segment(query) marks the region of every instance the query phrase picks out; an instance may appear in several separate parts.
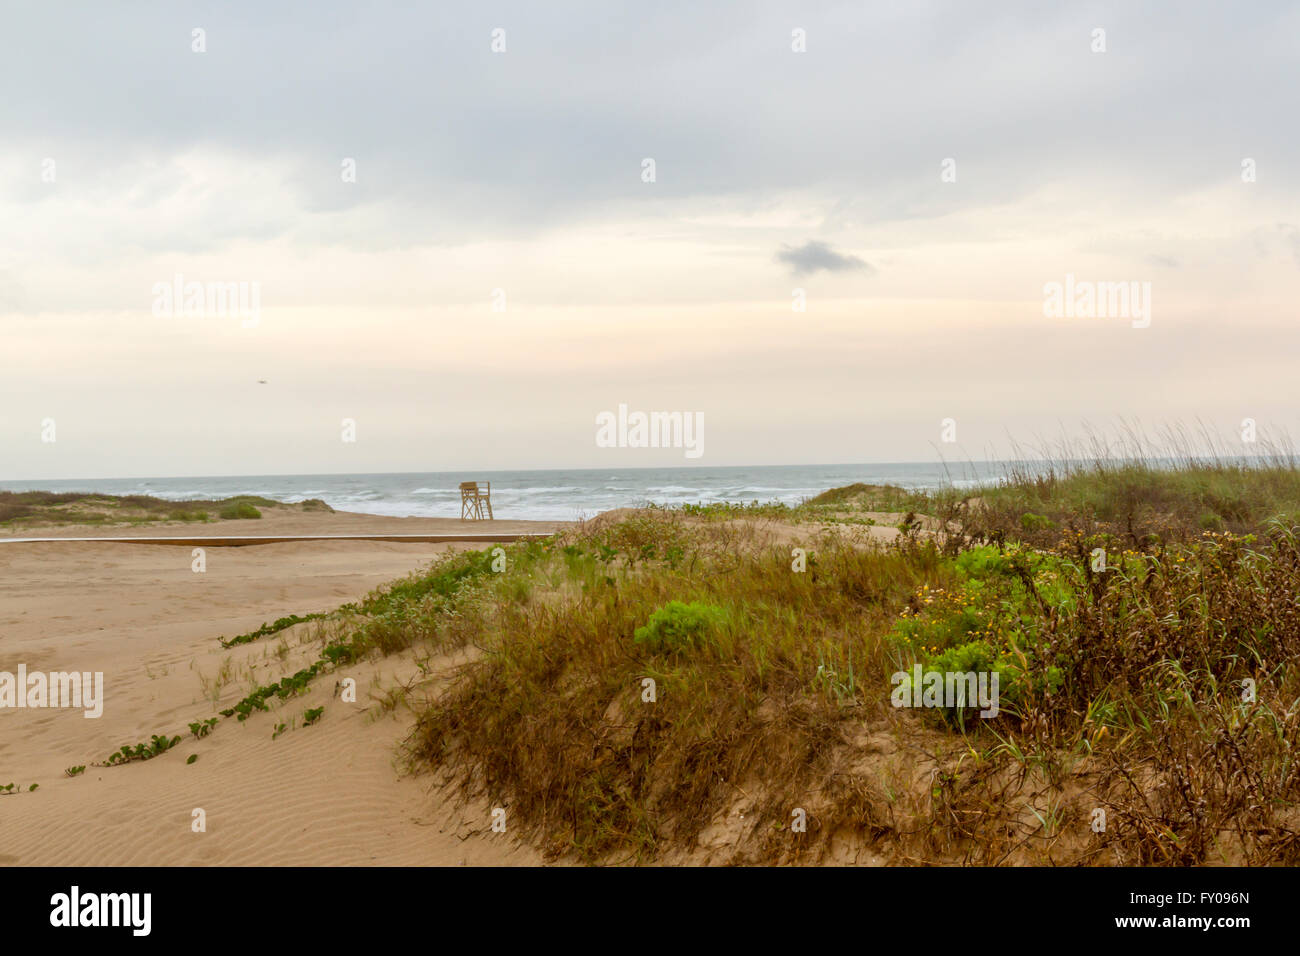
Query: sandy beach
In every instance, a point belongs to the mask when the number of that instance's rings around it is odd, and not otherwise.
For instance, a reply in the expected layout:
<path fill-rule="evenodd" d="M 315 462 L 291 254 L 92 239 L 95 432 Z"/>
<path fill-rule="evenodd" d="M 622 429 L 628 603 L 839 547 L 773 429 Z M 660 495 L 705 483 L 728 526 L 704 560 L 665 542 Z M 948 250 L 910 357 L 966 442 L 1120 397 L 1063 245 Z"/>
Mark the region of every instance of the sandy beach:
<path fill-rule="evenodd" d="M 0 787 L 13 781 L 23 792 L 0 798 L 0 865 L 258 864 L 504 864 L 537 862 L 536 854 L 489 830 L 489 807 L 461 806 L 431 788 L 431 780 L 401 775 L 395 752 L 410 723 L 401 716 L 378 716 L 369 695 L 415 671 L 410 657 L 399 655 L 341 673 L 246 723 L 229 720 L 201 741 L 185 731 L 188 723 L 211 717 L 247 692 L 250 680 L 305 665 L 310 625 L 299 625 L 268 640 L 223 651 L 217 637 L 242 634 L 285 615 L 331 610 L 423 566 L 457 544 L 416 544 L 351 540 L 300 542 L 207 550 L 205 573 L 194 573 L 188 548 L 82 542 L 0 545 L 0 669 L 103 671 L 105 686 L 103 716 L 91 720 L 75 709 L 8 710 L 0 745 Z M 355 514 L 267 514 L 261 521 L 216 521 L 196 526 L 170 523 L 145 527 L 30 526 L 8 537 L 66 537 L 227 534 L 506 533 L 551 531 L 558 523 L 387 518 Z M 93 766 L 123 745 L 183 733 L 177 748 L 153 760 L 116 767 Z M 333 696 L 335 680 L 344 676 L 357 678 L 359 702 L 346 705 Z M 325 705 L 324 717 L 312 726 L 301 726 L 302 711 Z M 194 809 L 206 814 L 206 833 L 191 831 Z M 218 691 L 210 691 L 226 661 L 231 678 Z M 272 731 L 281 721 L 291 726 L 273 740 Z M 69 778 L 64 769 L 83 765 L 85 772 Z"/>

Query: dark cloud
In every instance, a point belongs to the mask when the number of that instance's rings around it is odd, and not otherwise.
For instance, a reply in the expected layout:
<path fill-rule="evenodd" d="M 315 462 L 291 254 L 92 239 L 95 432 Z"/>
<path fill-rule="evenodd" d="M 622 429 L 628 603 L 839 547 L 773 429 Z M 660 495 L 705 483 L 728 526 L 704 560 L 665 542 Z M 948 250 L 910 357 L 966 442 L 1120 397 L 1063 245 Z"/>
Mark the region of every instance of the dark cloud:
<path fill-rule="evenodd" d="M 785 246 L 776 253 L 776 260 L 788 265 L 794 275 L 808 275 L 819 271 L 836 272 L 861 272 L 867 275 L 874 275 L 876 271 L 871 265 L 858 257 L 838 253 L 825 243 L 817 240 L 810 240 L 799 247 Z"/>

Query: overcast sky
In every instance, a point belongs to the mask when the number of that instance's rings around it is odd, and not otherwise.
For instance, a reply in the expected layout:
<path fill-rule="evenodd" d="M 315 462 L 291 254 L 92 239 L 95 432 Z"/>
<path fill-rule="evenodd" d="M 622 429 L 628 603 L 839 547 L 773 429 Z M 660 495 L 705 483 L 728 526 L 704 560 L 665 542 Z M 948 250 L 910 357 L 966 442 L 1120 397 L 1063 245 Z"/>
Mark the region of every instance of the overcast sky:
<path fill-rule="evenodd" d="M 949 417 L 959 439 L 947 457 L 986 457 L 1019 440 L 1117 420 L 1210 422 L 1231 436 L 1243 418 L 1295 434 L 1300 284 L 1300 5 L 1293 3 L 706 3 L 312 3 L 2 3 L 0 80 L 0 479 L 933 460 Z M 706 453 L 596 446 L 595 417 L 620 406 L 703 414 Z M 1151 283 L 1149 325 L 1109 316 L 1045 317 L 1045 284 L 1075 281 Z M 159 293 L 180 273 L 184 282 L 257 284 L 257 316 L 159 313 Z M 342 441 L 342 420 L 355 420 L 356 442 Z"/>

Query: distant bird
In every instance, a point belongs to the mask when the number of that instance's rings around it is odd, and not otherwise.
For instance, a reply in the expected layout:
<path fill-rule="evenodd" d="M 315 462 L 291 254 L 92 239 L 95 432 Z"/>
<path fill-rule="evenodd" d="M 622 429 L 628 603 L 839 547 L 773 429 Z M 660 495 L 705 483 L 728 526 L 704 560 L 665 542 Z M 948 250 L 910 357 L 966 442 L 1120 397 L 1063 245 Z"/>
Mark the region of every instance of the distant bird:
<path fill-rule="evenodd" d="M 258 380 L 258 384 L 267 384 L 267 380 Z"/>

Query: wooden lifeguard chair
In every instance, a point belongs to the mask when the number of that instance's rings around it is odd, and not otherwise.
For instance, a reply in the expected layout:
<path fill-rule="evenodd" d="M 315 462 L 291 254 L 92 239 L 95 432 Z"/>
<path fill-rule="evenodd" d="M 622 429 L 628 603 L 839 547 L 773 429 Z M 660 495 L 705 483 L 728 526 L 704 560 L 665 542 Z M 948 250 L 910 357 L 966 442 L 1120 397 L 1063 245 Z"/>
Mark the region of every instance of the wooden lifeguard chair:
<path fill-rule="evenodd" d="M 461 520 L 476 520 L 493 519 L 492 509 L 490 497 L 490 482 L 481 482 L 469 481 L 460 483 L 460 487 L 462 498 L 462 509 Z M 486 516 L 483 512 L 486 505 Z"/>

